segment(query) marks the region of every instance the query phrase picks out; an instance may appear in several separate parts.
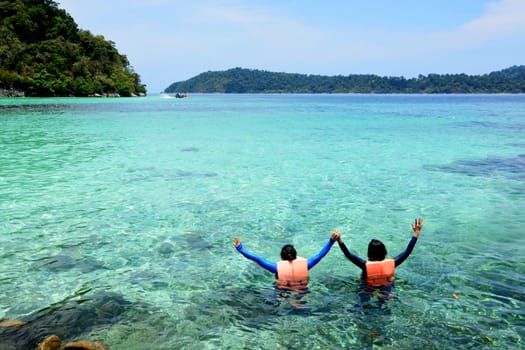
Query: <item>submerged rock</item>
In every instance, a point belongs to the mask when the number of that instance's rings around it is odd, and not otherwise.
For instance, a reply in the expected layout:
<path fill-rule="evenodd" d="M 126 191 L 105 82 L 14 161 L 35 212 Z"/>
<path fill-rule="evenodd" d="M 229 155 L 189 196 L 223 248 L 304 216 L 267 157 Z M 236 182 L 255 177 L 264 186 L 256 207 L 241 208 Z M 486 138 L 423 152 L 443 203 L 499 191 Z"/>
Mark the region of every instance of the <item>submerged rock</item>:
<path fill-rule="evenodd" d="M 61 342 L 60 338 L 56 335 L 52 335 L 44 340 L 42 343 L 38 344 L 36 350 L 98 350 L 109 350 L 109 348 L 106 344 L 99 342 L 93 342 L 82 340 L 67 343 L 60 349 Z"/>
<path fill-rule="evenodd" d="M 82 341 L 78 341 L 66 344 L 62 349 L 63 350 L 109 350 L 108 346 L 103 343 L 99 342 L 92 342 L 81 340 Z"/>
<path fill-rule="evenodd" d="M 48 256 L 41 259 L 35 263 L 30 266 L 34 269 L 46 269 L 52 272 L 58 272 L 67 271 L 73 269 L 78 269 L 83 272 L 91 272 L 100 269 L 104 268 L 103 264 L 94 258 L 90 257 L 74 258 L 68 255 L 59 254 L 59 255 Z"/>
<path fill-rule="evenodd" d="M 25 325 L 26 323 L 22 321 L 18 320 L 10 320 L 0 319 L 0 327 L 21 327 Z"/>
<path fill-rule="evenodd" d="M 172 243 L 166 242 L 164 242 L 159 246 L 158 251 L 161 255 L 170 255 L 174 253 L 175 251 L 175 247 Z"/>
<path fill-rule="evenodd" d="M 499 176 L 503 176 L 509 179 L 521 181 L 525 181 L 525 154 L 521 154 L 515 157 L 494 157 L 483 159 L 461 159 L 448 164 L 430 166 L 425 166 L 426 169 L 433 171 L 439 171 L 451 173 L 461 174 L 469 176 L 484 176 L 489 177 L 497 175 Z"/>
<path fill-rule="evenodd" d="M 52 335 L 44 340 L 44 341 L 37 346 L 36 350 L 57 350 L 60 348 L 61 342 L 60 338 L 56 335 Z"/>
<path fill-rule="evenodd" d="M 118 294 L 105 292 L 96 294 L 90 297 L 83 296 L 74 300 L 66 300 L 60 303 L 54 304 L 39 311 L 20 321 L 8 320 L 1 321 L 4 326 L 0 327 L 0 350 L 34 349 L 41 345 L 41 350 L 53 349 L 56 339 L 49 336 L 54 335 L 59 339 L 78 339 L 88 334 L 94 329 L 102 326 L 110 326 L 119 322 L 124 319 L 123 313 L 130 307 L 131 303 Z M 106 349 L 98 343 L 92 343 L 99 347 L 75 347 L 71 345 L 66 349 Z"/>

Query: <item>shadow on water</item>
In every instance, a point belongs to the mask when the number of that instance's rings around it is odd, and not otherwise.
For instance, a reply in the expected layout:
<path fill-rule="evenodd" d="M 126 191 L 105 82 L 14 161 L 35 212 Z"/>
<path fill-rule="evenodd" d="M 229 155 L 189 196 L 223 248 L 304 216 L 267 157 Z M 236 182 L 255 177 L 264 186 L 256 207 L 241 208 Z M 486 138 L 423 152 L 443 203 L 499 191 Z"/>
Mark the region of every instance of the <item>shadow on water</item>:
<path fill-rule="evenodd" d="M 322 319 L 323 323 L 331 327 L 333 341 L 339 343 L 345 348 L 353 346 L 357 349 L 366 349 L 376 347 L 390 346 L 395 347 L 395 338 L 391 333 L 391 328 L 395 311 L 400 305 L 395 288 L 388 288 L 387 290 L 371 289 L 364 284 L 360 278 L 352 277 L 344 280 L 339 277 L 329 276 L 321 279 L 321 283 L 332 293 L 328 296 L 332 301 L 327 304 L 331 309 L 326 311 Z"/>
<path fill-rule="evenodd" d="M 178 325 L 180 346 L 185 337 L 198 342 L 220 342 L 225 333 L 235 329 L 239 338 L 235 348 L 259 347 L 264 343 L 289 349 L 310 348 L 315 345 L 324 345 L 331 349 L 336 343 L 343 347 L 347 344 L 387 345 L 390 340 L 388 336 L 391 312 L 395 298 L 382 303 L 375 295 L 366 302 L 361 304 L 358 294 L 362 291 L 358 282 L 345 282 L 337 278 L 325 277 L 320 283 L 316 283 L 308 290 L 299 292 L 283 291 L 274 286 L 262 287 L 252 284 L 242 287 L 233 287 L 225 285 L 203 294 L 196 294 L 184 311 L 184 316 Z M 260 339 L 268 335 L 268 339 Z"/>
<path fill-rule="evenodd" d="M 260 289 L 256 287 L 240 288 L 225 287 L 219 291 L 214 291 L 204 296 L 200 295 L 197 300 L 193 300 L 189 306 L 184 310 L 184 320 L 197 324 L 200 331 L 211 335 L 216 334 L 221 334 L 216 329 L 235 325 L 238 325 L 247 330 L 254 329 L 262 329 L 271 327 L 275 318 L 279 316 L 280 312 L 278 303 L 272 295 L 273 290 L 269 288 L 265 289 Z"/>
<path fill-rule="evenodd" d="M 245 332 L 252 333 L 264 330 L 275 330 L 280 318 L 289 316 L 304 317 L 325 312 L 309 304 L 309 290 L 303 290 L 298 292 L 284 291 L 273 285 L 262 287 L 253 284 L 242 287 L 233 287 L 229 284 L 225 284 L 203 294 L 195 294 L 189 304 L 185 309 L 183 321 L 191 324 L 191 329 L 196 330 L 200 338 L 214 337 L 223 334 L 222 328 L 235 327 Z"/>

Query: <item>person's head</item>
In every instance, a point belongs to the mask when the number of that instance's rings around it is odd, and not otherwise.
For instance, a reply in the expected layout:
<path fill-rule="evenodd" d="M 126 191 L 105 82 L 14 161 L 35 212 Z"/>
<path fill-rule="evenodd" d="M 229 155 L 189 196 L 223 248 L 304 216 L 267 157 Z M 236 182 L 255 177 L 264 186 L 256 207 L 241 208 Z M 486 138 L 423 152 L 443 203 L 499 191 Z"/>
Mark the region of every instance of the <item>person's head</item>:
<path fill-rule="evenodd" d="M 385 246 L 381 241 L 374 239 L 372 239 L 369 244 L 368 247 L 368 260 L 373 261 L 380 261 L 385 259 L 387 254 L 387 251 Z"/>
<path fill-rule="evenodd" d="M 282 247 L 281 254 L 281 259 L 284 260 L 292 261 L 296 259 L 297 255 L 296 249 L 292 246 L 294 245 L 287 244 Z"/>

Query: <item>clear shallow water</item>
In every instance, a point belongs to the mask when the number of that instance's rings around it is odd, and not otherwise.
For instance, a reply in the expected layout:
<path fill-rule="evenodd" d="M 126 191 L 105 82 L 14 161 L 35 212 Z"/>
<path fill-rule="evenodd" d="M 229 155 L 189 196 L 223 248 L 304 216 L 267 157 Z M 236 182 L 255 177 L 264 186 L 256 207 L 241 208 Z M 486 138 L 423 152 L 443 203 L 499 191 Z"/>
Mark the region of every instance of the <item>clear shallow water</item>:
<path fill-rule="evenodd" d="M 289 95 L 193 95 L 183 100 L 152 97 L 137 99 L 0 99 L 0 319 L 30 319 L 36 312 L 80 298 L 93 299 L 104 293 L 119 296 L 130 302 L 122 316 L 106 325 L 86 328 L 81 337 L 106 342 L 112 349 L 275 348 L 438 348 L 524 348 L 525 321 L 525 238 L 525 96 Z M 336 227 L 351 250 L 364 258 L 371 237 L 384 241 L 392 257 L 404 249 L 411 236 L 410 224 L 417 215 L 425 218 L 425 226 L 413 253 L 397 271 L 395 298 L 385 306 L 358 304 L 359 272 L 335 246 L 311 272 L 310 292 L 298 303 L 276 295 L 271 275 L 236 252 L 231 244 L 234 236 L 240 237 L 246 249 L 275 261 L 283 244 L 294 243 L 302 256 L 310 257 L 318 252 Z"/>

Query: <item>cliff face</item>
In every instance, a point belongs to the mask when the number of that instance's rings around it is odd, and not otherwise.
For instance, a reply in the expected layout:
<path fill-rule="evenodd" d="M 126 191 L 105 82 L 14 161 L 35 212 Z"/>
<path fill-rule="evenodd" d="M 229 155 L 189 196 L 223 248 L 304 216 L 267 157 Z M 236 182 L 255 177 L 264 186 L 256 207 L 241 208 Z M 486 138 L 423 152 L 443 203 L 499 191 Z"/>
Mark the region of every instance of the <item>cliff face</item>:
<path fill-rule="evenodd" d="M 9 1 L 0 1 L 0 90 L 0 94 L 6 96 L 71 96 L 110 95 L 129 96 L 146 94 L 145 86 L 141 84 L 139 75 L 133 71 L 126 56 L 119 53 L 113 42 L 106 40 L 101 35 L 95 36 L 88 31 L 80 30 L 71 16 L 65 11 L 59 8 L 57 3 L 51 0 L 13 0 Z"/>

